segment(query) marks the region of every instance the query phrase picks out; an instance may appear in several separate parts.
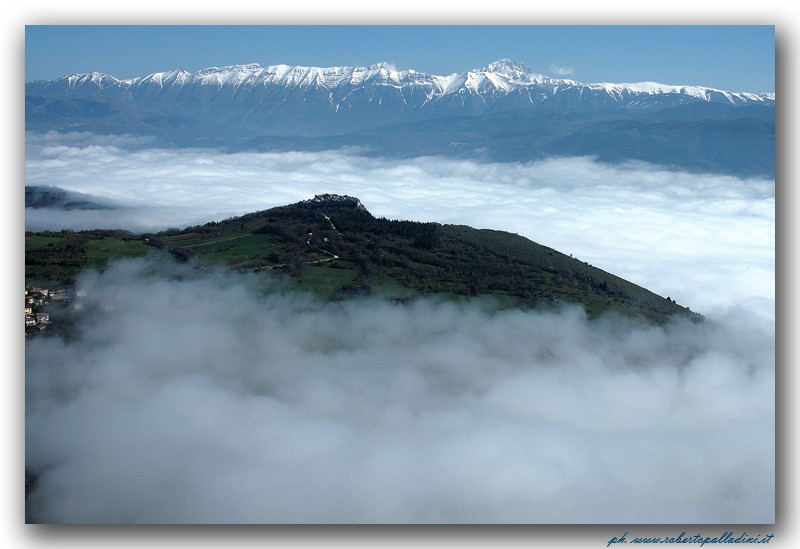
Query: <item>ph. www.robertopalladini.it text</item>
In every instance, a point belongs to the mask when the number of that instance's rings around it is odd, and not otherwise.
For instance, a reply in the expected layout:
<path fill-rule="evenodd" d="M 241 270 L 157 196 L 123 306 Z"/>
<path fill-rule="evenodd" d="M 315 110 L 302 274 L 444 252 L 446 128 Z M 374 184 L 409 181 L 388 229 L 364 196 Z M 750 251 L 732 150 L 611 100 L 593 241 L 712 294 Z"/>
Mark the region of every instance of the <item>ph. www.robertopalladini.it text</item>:
<path fill-rule="evenodd" d="M 692 536 L 686 536 L 686 532 L 681 533 L 678 537 L 637 537 L 630 540 L 631 543 L 699 543 L 701 547 L 707 543 L 768 543 L 774 537 L 774 533 L 763 537 L 759 534 L 756 537 L 748 536 L 746 530 L 743 534 L 735 538 L 733 532 L 725 532 L 722 536 L 716 537 L 704 537 L 699 534 Z M 608 542 L 607 547 L 613 544 L 620 543 L 627 543 L 630 541 L 626 538 L 627 532 L 619 538 L 614 537 Z"/>

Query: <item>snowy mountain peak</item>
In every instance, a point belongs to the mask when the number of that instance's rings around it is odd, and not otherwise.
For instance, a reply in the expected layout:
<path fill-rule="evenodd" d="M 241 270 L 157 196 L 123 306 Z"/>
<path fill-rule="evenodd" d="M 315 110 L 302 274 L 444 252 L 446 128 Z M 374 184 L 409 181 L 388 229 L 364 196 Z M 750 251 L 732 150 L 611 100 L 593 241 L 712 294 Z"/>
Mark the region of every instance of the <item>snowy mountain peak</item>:
<path fill-rule="evenodd" d="M 313 67 L 282 65 L 261 66 L 257 63 L 208 68 L 194 72 L 178 70 L 123 80 L 99 73 L 76 74 L 54 80 L 26 83 L 26 94 L 37 96 L 95 96 L 133 103 L 143 107 L 181 116 L 274 135 L 296 132 L 306 135 L 334 134 L 430 118 L 479 115 L 484 113 L 536 108 L 570 112 L 602 109 L 653 110 L 690 102 L 722 103 L 734 106 L 759 104 L 775 106 L 775 94 L 736 93 L 697 86 L 674 86 L 648 82 L 616 84 L 609 83 L 583 84 L 577 81 L 551 78 L 531 71 L 525 64 L 505 58 L 478 69 L 442 76 L 407 70 L 399 70 L 391 63 L 383 62 L 365 66 Z"/>
<path fill-rule="evenodd" d="M 507 58 L 503 58 L 488 65 L 479 70 L 483 72 L 491 72 L 510 75 L 530 74 L 532 71 L 523 63 L 517 61 L 513 61 Z"/>
<path fill-rule="evenodd" d="M 98 72 L 88 72 L 90 73 L 76 74 L 72 74 L 62 78 L 71 82 L 85 82 L 89 81 L 96 82 L 100 82 L 106 80 L 114 81 L 118 81 L 115 77 Z"/>
<path fill-rule="evenodd" d="M 220 67 L 210 67 L 199 71 L 195 74 L 203 75 L 225 73 L 249 73 L 261 71 L 262 67 L 257 63 L 250 63 L 252 64 L 235 65 Z"/>
<path fill-rule="evenodd" d="M 761 102 L 775 102 L 775 94 L 734 93 L 700 86 L 684 86 L 666 85 L 653 82 L 583 84 L 575 80 L 556 79 L 533 72 L 524 63 L 504 58 L 478 69 L 446 76 L 438 76 L 409 69 L 400 71 L 392 63 L 380 62 L 368 66 L 316 67 L 294 66 L 280 64 L 263 67 L 256 63 L 207 68 L 194 72 L 188 72 L 182 69 L 123 80 L 98 72 L 68 75 L 54 80 L 29 82 L 25 88 L 40 93 L 47 89 L 47 94 L 56 93 L 60 83 L 66 82 L 72 89 L 90 84 L 104 89 L 117 88 L 132 88 L 150 82 L 176 81 L 189 85 L 196 83 L 210 83 L 240 85 L 244 82 L 259 82 L 263 85 L 294 85 L 298 84 L 332 86 L 360 85 L 368 81 L 383 82 L 388 85 L 422 86 L 428 89 L 437 88 L 441 93 L 450 94 L 462 88 L 478 89 L 491 82 L 493 88 L 509 94 L 515 90 L 543 85 L 547 87 L 536 92 L 550 95 L 568 87 L 580 87 L 622 97 L 639 94 L 656 95 L 680 94 L 708 101 L 722 101 L 740 105 L 749 101 Z"/>

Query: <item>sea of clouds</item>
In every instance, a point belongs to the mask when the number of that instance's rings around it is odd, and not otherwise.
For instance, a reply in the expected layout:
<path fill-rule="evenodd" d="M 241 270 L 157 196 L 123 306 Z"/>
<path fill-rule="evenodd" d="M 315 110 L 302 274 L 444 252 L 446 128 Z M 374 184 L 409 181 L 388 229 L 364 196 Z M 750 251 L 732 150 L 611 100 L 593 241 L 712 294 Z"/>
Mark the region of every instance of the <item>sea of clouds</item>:
<path fill-rule="evenodd" d="M 532 163 L 492 164 L 434 158 L 391 160 L 364 157 L 357 151 L 225 154 L 219 151 L 155 149 L 146 139 L 51 134 L 26 137 L 26 185 L 56 186 L 116 207 L 113 211 L 26 210 L 27 230 L 107 227 L 149 230 L 199 223 L 302 200 L 324 192 L 355 195 L 377 216 L 470 225 L 516 232 L 633 281 L 706 315 L 703 324 L 676 322 L 658 328 L 613 318 L 588 323 L 580 311 L 488 313 L 467 305 L 422 302 L 402 307 L 371 298 L 329 305 L 286 291 L 279 280 L 201 269 L 156 258 L 127 261 L 79 279 L 87 313 L 71 338 L 37 338 L 26 343 L 26 465 L 41 474 L 28 511 L 43 522 L 252 522 L 771 523 L 775 515 L 775 452 L 774 181 L 678 172 L 644 164 L 606 165 L 585 157 Z"/>
<path fill-rule="evenodd" d="M 350 151 L 227 154 L 207 149 L 155 149 L 148 138 L 70 134 L 26 135 L 26 185 L 52 186 L 92 196 L 96 202 L 117 206 L 116 210 L 62 211 L 26 208 L 26 230 L 61 229 L 121 228 L 142 232 L 197 224 L 296 202 L 325 192 L 357 196 L 374 216 L 458 224 L 514 232 L 578 258 L 701 312 L 744 303 L 768 316 L 774 316 L 775 181 L 678 172 L 642 163 L 607 165 L 588 158 L 568 158 L 529 163 L 485 163 L 429 157 L 403 160 L 372 158 Z"/>

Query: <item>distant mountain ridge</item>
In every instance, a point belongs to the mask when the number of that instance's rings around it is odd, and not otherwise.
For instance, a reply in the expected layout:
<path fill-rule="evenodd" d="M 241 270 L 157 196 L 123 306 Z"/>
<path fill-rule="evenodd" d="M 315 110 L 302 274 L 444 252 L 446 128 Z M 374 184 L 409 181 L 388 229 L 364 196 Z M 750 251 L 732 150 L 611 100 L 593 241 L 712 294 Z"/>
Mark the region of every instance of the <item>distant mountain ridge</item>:
<path fill-rule="evenodd" d="M 103 210 L 112 209 L 112 207 L 94 202 L 89 200 L 88 196 L 66 191 L 57 187 L 43 186 L 31 186 L 25 185 L 25 208 L 43 208 L 67 210 Z"/>
<path fill-rule="evenodd" d="M 254 64 L 207 68 L 196 72 L 177 70 L 124 80 L 100 73 L 75 74 L 52 80 L 26 83 L 26 96 L 61 97 L 95 97 L 131 103 L 144 108 L 266 135 L 325 136 L 377 128 L 385 125 L 456 116 L 473 116 L 528 108 L 547 109 L 563 112 L 650 111 L 696 102 L 717 103 L 733 106 L 774 105 L 776 95 L 725 91 L 699 86 L 676 86 L 647 82 L 628 84 L 597 83 L 585 84 L 572 80 L 551 78 L 534 72 L 521 63 L 503 59 L 479 69 L 440 76 L 409 70 L 399 71 L 385 63 L 364 67 L 332 67 L 328 68 L 276 65 L 264 67 Z"/>

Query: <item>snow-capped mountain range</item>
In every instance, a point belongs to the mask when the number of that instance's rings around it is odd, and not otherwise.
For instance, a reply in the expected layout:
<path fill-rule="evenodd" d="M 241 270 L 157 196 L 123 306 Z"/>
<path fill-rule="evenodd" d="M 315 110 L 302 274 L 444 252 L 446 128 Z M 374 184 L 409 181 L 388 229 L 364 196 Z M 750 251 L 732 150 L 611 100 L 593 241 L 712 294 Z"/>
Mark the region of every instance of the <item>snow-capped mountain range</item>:
<path fill-rule="evenodd" d="M 399 71 L 385 63 L 364 67 L 336 67 L 326 68 L 278 65 L 264 67 L 254 64 L 207 68 L 193 73 L 182 70 L 155 73 L 142 77 L 124 80 L 100 73 L 75 74 L 52 80 L 26 83 L 26 95 L 52 97 L 99 97 L 133 103 L 138 106 L 180 116 L 271 135 L 329 135 L 432 118 L 483 114 L 525 108 L 555 109 L 561 111 L 602 111 L 618 109 L 656 109 L 692 102 L 710 102 L 738 106 L 757 104 L 774 106 L 775 94 L 736 93 L 697 86 L 676 86 L 647 82 L 631 84 L 583 84 L 572 80 L 552 78 L 532 72 L 524 64 L 503 59 L 480 69 L 444 76 L 431 75 L 411 70 Z"/>

